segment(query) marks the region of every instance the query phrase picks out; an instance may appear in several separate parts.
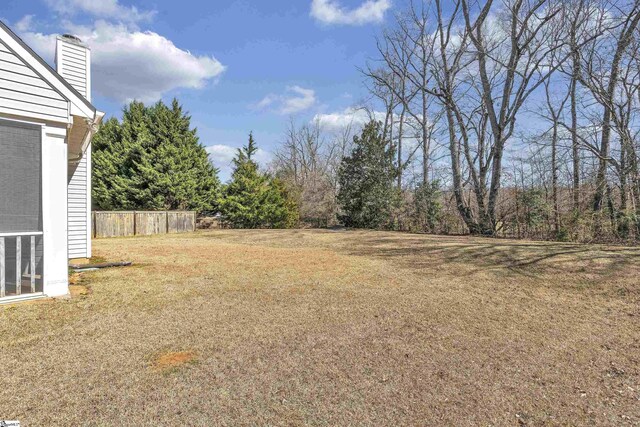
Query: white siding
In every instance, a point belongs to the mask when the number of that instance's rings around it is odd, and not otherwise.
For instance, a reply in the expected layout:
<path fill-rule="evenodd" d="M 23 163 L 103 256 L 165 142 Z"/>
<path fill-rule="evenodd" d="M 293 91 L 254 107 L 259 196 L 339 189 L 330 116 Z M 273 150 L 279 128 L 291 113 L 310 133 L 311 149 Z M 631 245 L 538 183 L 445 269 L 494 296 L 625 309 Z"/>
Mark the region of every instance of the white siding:
<path fill-rule="evenodd" d="M 90 101 L 90 94 L 89 81 L 90 77 L 89 72 L 90 51 L 84 46 L 59 38 L 56 59 L 58 73 L 72 86 L 81 94 Z"/>
<path fill-rule="evenodd" d="M 67 101 L 13 52 L 7 45 L 0 41 L 0 113 L 29 118 L 57 122 L 69 122 L 69 106 Z"/>
<path fill-rule="evenodd" d="M 69 258 L 86 258 L 91 257 L 90 238 L 90 167 L 88 167 L 90 160 L 90 147 L 77 165 L 69 165 L 68 198 L 68 244 Z"/>

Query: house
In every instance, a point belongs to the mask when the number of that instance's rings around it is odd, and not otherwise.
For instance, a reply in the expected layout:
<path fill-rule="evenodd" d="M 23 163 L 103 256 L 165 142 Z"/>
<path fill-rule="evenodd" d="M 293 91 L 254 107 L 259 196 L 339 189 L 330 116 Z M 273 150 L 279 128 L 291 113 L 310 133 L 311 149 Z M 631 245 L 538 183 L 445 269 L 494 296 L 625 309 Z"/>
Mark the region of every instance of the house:
<path fill-rule="evenodd" d="M 68 35 L 58 37 L 55 55 L 56 71 L 51 67 L 0 20 L 0 302 L 49 296 L 68 295 L 68 259 L 91 257 L 91 139 L 104 115 L 91 104 L 91 89 L 90 50 L 78 38 Z"/>

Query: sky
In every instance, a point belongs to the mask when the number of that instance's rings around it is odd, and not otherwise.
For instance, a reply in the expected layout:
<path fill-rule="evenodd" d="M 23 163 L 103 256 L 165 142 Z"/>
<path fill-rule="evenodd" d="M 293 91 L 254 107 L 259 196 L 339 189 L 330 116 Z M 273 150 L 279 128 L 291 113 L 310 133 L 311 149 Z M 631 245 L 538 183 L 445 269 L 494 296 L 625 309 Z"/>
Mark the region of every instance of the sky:
<path fill-rule="evenodd" d="M 48 62 L 53 63 L 55 35 L 65 33 L 77 35 L 92 48 L 93 104 L 109 116 L 120 116 L 123 106 L 133 98 L 148 103 L 176 97 L 192 117 L 192 124 L 197 127 L 201 143 L 206 147 L 223 180 L 229 179 L 231 161 L 236 149 L 244 144 L 252 130 L 260 148 L 258 159 L 264 166 L 268 163 L 290 120 L 302 123 L 318 118 L 327 126 L 348 122 L 354 107 L 367 96 L 359 68 L 375 55 L 375 37 L 392 18 L 396 5 L 389 0 L 70 0 L 3 0 L 0 6 L 0 18 Z"/>

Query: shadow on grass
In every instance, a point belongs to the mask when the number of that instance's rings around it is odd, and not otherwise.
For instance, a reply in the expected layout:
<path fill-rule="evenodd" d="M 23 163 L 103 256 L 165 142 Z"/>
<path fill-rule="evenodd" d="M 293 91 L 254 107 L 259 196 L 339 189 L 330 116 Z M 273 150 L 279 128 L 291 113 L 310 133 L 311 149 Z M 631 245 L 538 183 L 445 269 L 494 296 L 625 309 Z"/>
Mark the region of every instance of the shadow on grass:
<path fill-rule="evenodd" d="M 386 233 L 381 236 L 373 232 L 365 232 L 353 240 L 349 250 L 350 255 L 373 257 L 387 259 L 404 267 L 427 272 L 436 270 L 443 265 L 447 265 L 450 273 L 459 276 L 472 276 L 480 272 L 491 272 L 516 276 L 538 277 L 542 275 L 553 275 L 561 279 L 562 275 L 582 274 L 588 275 L 594 279 L 613 279 L 637 276 L 640 271 L 640 249 L 630 248 L 543 242 L 524 242 L 500 240 L 493 241 L 485 238 L 438 236 L 411 235 Z"/>
<path fill-rule="evenodd" d="M 465 236 L 444 236 L 361 230 L 349 230 L 336 233 L 329 230 L 234 230 L 223 238 L 241 244 L 257 244 L 284 247 L 321 247 L 347 255 L 387 260 L 394 266 L 411 270 L 419 274 L 472 278 L 479 274 L 492 274 L 498 277 L 505 277 L 537 280 L 549 286 L 559 287 L 590 288 L 597 287 L 604 282 L 614 283 L 615 287 L 633 288 L 631 293 L 640 294 L 640 285 L 636 279 L 640 274 L 640 248 L 567 243 L 522 241 Z"/>

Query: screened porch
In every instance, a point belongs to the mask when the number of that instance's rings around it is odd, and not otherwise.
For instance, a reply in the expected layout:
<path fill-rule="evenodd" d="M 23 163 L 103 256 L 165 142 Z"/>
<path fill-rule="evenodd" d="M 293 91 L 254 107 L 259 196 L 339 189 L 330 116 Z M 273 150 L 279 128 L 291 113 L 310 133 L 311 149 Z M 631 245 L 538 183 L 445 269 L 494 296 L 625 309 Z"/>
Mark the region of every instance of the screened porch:
<path fill-rule="evenodd" d="M 40 295 L 43 291 L 43 255 L 42 200 L 42 126 L 0 119 L 0 302 Z"/>

